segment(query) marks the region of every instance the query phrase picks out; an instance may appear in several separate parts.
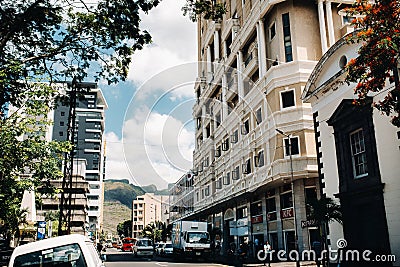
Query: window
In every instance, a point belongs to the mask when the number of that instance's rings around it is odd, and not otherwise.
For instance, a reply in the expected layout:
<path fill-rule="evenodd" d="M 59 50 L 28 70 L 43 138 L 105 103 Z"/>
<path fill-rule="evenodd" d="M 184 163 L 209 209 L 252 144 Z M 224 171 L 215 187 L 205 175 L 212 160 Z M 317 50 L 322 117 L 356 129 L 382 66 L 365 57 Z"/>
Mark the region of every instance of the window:
<path fill-rule="evenodd" d="M 281 94 L 281 104 L 282 108 L 286 108 L 290 107 L 295 106 L 295 95 L 294 90 L 290 90 L 286 91 L 282 91 Z"/>
<path fill-rule="evenodd" d="M 281 209 L 291 208 L 293 206 L 292 197 L 292 192 L 290 191 L 288 192 L 287 192 L 283 194 L 282 193 L 280 197 L 281 199 Z"/>
<path fill-rule="evenodd" d="M 64 134 L 61 130 L 59 133 L 59 136 L 63 136 Z"/>
<path fill-rule="evenodd" d="M 246 120 L 241 126 L 241 134 L 243 135 L 247 135 L 249 133 L 250 129 L 249 120 Z"/>
<path fill-rule="evenodd" d="M 242 172 L 243 174 L 247 174 L 251 173 L 251 170 L 250 159 L 246 159 L 248 160 L 243 164 L 242 165 Z"/>
<path fill-rule="evenodd" d="M 222 178 L 219 178 L 216 182 L 216 189 L 222 189 Z"/>
<path fill-rule="evenodd" d="M 267 220 L 269 221 L 273 221 L 277 220 L 276 207 L 275 197 L 271 197 L 266 199 L 267 216 Z"/>
<path fill-rule="evenodd" d="M 367 159 L 365 145 L 364 136 L 362 128 L 350 133 L 350 137 L 351 153 L 353 170 L 354 178 L 359 178 L 368 175 L 367 163 Z"/>
<path fill-rule="evenodd" d="M 206 188 L 205 189 L 205 193 L 204 191 L 205 195 L 205 196 L 209 196 L 210 192 L 210 187 L 208 184 Z"/>
<path fill-rule="evenodd" d="M 270 40 L 271 40 L 275 37 L 276 33 L 276 27 L 275 22 L 273 23 L 272 24 L 269 29 L 270 36 Z"/>
<path fill-rule="evenodd" d="M 284 40 L 285 56 L 286 62 L 290 62 L 293 61 L 292 48 L 291 39 L 290 26 L 289 13 L 287 13 L 282 15 L 283 28 Z"/>
<path fill-rule="evenodd" d="M 237 143 L 238 141 L 238 130 L 235 130 L 231 136 L 231 143 Z"/>
<path fill-rule="evenodd" d="M 225 151 L 229 150 L 229 138 L 226 138 L 224 142 L 222 144 L 222 150 Z"/>
<path fill-rule="evenodd" d="M 16 257 L 13 266 L 19 267 L 24 266 L 65 266 L 86 267 L 85 258 L 78 244 L 67 244 L 69 245 L 57 246 L 59 247 L 48 248 L 36 251 L 20 255 Z M 98 257 L 98 255 L 95 256 Z"/>
<path fill-rule="evenodd" d="M 216 128 L 218 128 L 220 126 L 221 122 L 221 116 L 219 111 L 216 115 L 215 119 L 216 121 Z"/>
<path fill-rule="evenodd" d="M 247 207 L 240 207 L 242 208 L 237 208 L 237 218 L 239 219 L 243 218 L 247 218 L 247 212 L 248 214 Z"/>
<path fill-rule="evenodd" d="M 256 112 L 256 121 L 257 125 L 261 123 L 262 121 L 262 113 L 261 106 Z"/>
<path fill-rule="evenodd" d="M 263 151 L 259 151 L 257 155 L 256 157 L 255 155 L 255 162 L 254 160 L 255 167 L 260 167 L 264 166 L 264 151 L 262 150 Z"/>
<path fill-rule="evenodd" d="M 291 145 L 291 155 L 298 155 L 299 153 L 299 146 L 298 137 L 291 137 L 290 140 L 291 144 L 289 146 L 289 139 L 287 138 L 284 139 L 285 155 L 286 156 L 290 156 L 290 152 L 289 148 Z"/>
<path fill-rule="evenodd" d="M 220 157 L 221 155 L 221 146 L 218 146 L 216 150 L 215 151 L 215 157 Z"/>
<path fill-rule="evenodd" d="M 227 172 L 225 176 L 223 178 L 223 184 L 225 185 L 229 185 L 230 183 L 230 172 Z"/>
<path fill-rule="evenodd" d="M 250 207 L 250 210 L 251 216 L 262 215 L 262 203 L 260 202 L 256 202 L 258 203 L 252 203 Z"/>
<path fill-rule="evenodd" d="M 65 112 L 62 111 L 61 114 L 61 116 L 65 116 Z"/>
<path fill-rule="evenodd" d="M 236 166 L 234 170 L 232 172 L 232 180 L 238 180 L 240 178 L 239 171 L 239 166 Z"/>
<path fill-rule="evenodd" d="M 203 162 L 203 166 L 206 167 L 210 166 L 209 165 L 209 157 L 206 157 Z"/>

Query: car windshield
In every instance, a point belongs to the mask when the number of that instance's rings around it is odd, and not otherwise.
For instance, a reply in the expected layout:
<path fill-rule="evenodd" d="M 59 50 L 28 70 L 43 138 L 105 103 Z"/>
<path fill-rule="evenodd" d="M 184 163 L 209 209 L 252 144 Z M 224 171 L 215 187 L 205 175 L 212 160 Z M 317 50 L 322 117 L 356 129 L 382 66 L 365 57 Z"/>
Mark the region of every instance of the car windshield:
<path fill-rule="evenodd" d="M 145 240 L 138 240 L 137 245 L 138 246 L 152 246 L 153 244 L 151 240 L 143 239 Z"/>
<path fill-rule="evenodd" d="M 192 243 L 208 243 L 208 233 L 204 232 L 190 232 L 189 234 L 188 232 L 187 242 Z"/>
<path fill-rule="evenodd" d="M 20 267 L 25 266 L 40 267 L 44 266 L 49 267 L 60 267 L 64 266 L 77 267 L 86 267 L 86 263 L 82 254 L 82 252 L 78 244 L 71 244 L 62 246 L 50 248 L 29 253 L 20 255 L 16 257 L 14 263 L 13 267 Z"/>
<path fill-rule="evenodd" d="M 164 247 L 168 248 L 172 248 L 172 244 L 166 244 L 166 246 Z"/>
<path fill-rule="evenodd" d="M 133 243 L 133 239 L 124 239 L 122 242 L 125 244 L 129 244 Z"/>

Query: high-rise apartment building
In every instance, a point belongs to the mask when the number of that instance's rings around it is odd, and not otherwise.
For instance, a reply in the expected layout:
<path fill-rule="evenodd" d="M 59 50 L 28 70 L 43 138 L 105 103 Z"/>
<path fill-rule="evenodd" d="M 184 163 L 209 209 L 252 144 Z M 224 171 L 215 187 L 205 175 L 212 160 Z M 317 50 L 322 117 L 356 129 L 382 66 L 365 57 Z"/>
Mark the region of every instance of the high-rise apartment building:
<path fill-rule="evenodd" d="M 80 93 L 78 95 L 76 101 L 76 110 L 75 127 L 74 144 L 75 148 L 74 153 L 74 166 L 76 160 L 84 159 L 86 162 L 86 167 L 84 180 L 88 182 L 89 186 L 89 191 L 87 194 L 87 214 L 88 218 L 87 231 L 94 235 L 101 230 L 102 222 L 102 211 L 104 195 L 103 188 L 104 174 L 104 148 L 105 140 L 104 136 L 105 112 L 107 108 L 107 104 L 100 88 L 98 88 L 96 83 L 82 83 L 78 85 Z M 50 133 L 53 140 L 58 140 L 62 141 L 67 139 L 67 134 L 69 107 L 66 103 L 60 102 L 53 112 L 54 124 Z"/>
<path fill-rule="evenodd" d="M 160 222 L 164 223 L 168 223 L 169 214 L 168 209 L 169 200 L 169 196 L 165 195 L 156 195 L 153 193 L 147 193 L 138 197 L 133 201 L 132 210 L 132 237 L 135 238 L 142 236 L 142 232 L 145 226 L 151 223 Z"/>
<path fill-rule="evenodd" d="M 281 0 L 277 1 L 230 0 L 226 2 L 227 12 L 221 21 L 198 19 L 198 81 L 195 87 L 197 101 L 193 108 L 193 116 L 196 122 L 196 143 L 193 160 L 195 176 L 193 182 L 193 211 L 185 218 L 208 221 L 210 227 L 221 229 L 223 250 L 231 243 L 238 245 L 246 241 L 269 241 L 274 249 L 295 250 L 309 249 L 313 241 L 318 238 L 319 231 L 309 219 L 307 204 L 318 198 L 324 185 L 319 179 L 312 112 L 310 104 L 302 102 L 300 98 L 308 78 L 321 56 L 342 36 L 350 30 L 349 19 L 343 9 L 354 1 L 331 1 L 327 0 L 309 1 Z"/>

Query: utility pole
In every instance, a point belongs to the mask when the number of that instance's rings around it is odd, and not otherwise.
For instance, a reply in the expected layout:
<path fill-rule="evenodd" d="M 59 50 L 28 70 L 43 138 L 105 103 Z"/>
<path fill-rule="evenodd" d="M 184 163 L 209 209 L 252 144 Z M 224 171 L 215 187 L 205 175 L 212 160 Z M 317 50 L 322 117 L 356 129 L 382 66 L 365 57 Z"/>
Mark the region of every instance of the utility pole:
<path fill-rule="evenodd" d="M 59 216 L 58 233 L 59 236 L 64 235 L 63 226 L 65 226 L 67 234 L 70 234 L 71 228 L 71 223 L 72 209 L 71 204 L 72 200 L 73 176 L 73 164 L 75 145 L 75 132 L 76 110 L 77 86 L 76 79 L 74 78 L 71 84 L 71 90 L 66 92 L 69 97 L 69 111 L 68 115 L 67 136 L 67 140 L 72 146 L 71 151 L 65 153 L 64 159 L 63 174 L 62 186 L 61 195 Z"/>

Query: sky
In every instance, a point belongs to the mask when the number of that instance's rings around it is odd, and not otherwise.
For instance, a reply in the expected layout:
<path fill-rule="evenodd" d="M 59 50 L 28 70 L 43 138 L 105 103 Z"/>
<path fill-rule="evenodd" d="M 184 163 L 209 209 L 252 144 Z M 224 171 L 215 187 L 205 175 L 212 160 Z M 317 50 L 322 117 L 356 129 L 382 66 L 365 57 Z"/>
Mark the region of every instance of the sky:
<path fill-rule="evenodd" d="M 147 14 L 142 14 L 141 28 L 148 30 L 152 36 L 153 42 L 134 55 L 127 81 L 114 85 L 99 84 L 107 101 L 105 137 L 106 137 L 106 179 L 129 179 L 131 183 L 141 186 L 154 184 L 160 189 L 167 188 L 167 184 L 176 181 L 187 171 L 192 168 L 192 158 L 194 147 L 194 138 L 195 132 L 192 117 L 192 107 L 194 103 L 194 82 L 197 76 L 197 56 L 196 25 L 183 15 L 181 9 L 186 0 L 163 0 L 159 5 Z"/>

